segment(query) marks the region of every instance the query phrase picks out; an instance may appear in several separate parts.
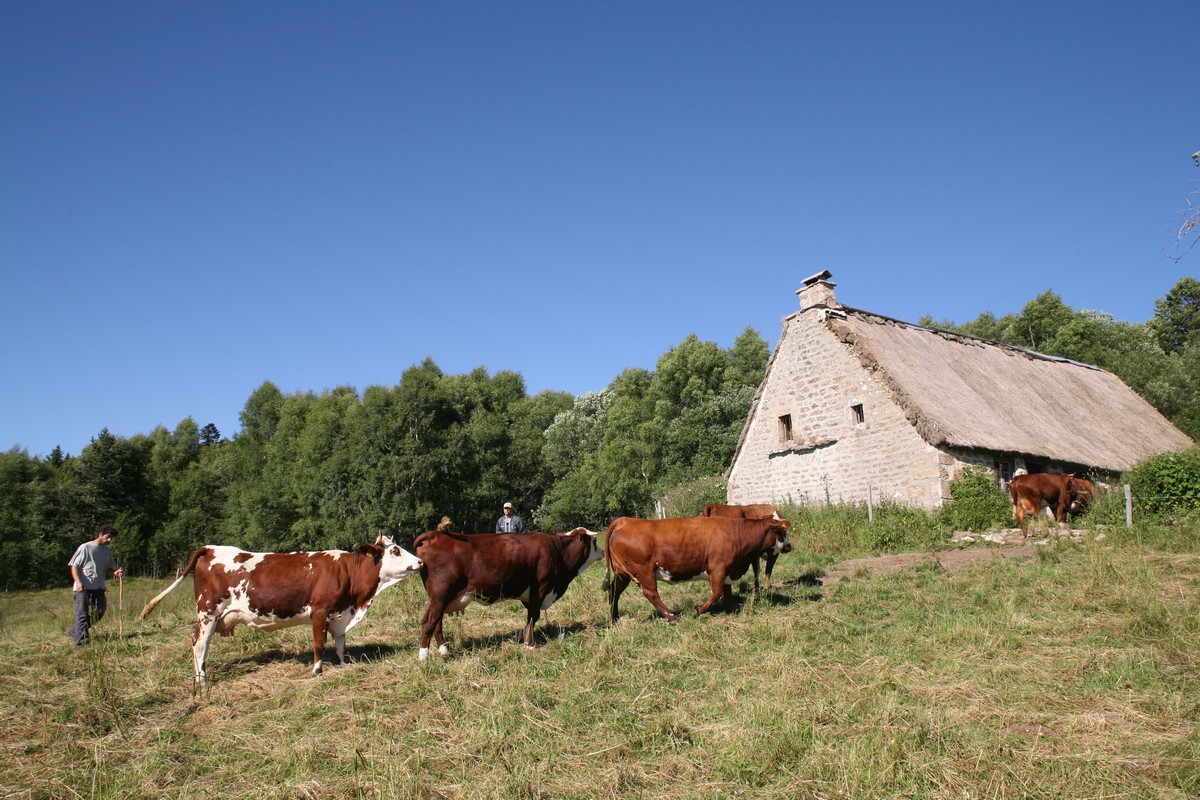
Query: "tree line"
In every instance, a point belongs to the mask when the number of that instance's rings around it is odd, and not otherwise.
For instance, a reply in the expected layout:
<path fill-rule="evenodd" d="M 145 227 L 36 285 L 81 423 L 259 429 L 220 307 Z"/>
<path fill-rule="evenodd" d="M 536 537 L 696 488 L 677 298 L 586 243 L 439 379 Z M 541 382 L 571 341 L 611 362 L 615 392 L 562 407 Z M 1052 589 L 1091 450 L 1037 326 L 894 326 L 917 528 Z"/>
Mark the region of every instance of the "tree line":
<path fill-rule="evenodd" d="M 766 340 L 749 327 L 726 349 L 691 335 L 659 357 L 654 370 L 627 369 L 596 394 L 528 393 L 519 372 L 446 374 L 430 359 L 406 369 L 397 385 L 286 394 L 267 381 L 250 395 L 239 416 L 240 430 L 230 437 L 192 419 L 127 438 L 103 430 L 76 456 L 57 449 L 42 458 L 15 447 L 0 454 L 0 589 L 64 585 L 68 555 L 104 521 L 117 525 L 113 549 L 131 574 L 159 575 L 171 572 L 199 545 L 218 542 L 255 550 L 347 548 L 387 531 L 407 542 L 448 515 L 457 531 L 491 531 L 503 501 L 513 501 L 532 530 L 564 530 L 580 525 L 601 530 L 616 515 L 651 516 L 657 504 L 668 514 L 695 513 L 704 502 L 724 500 L 722 480 L 769 356 Z M 1155 318 L 1146 323 L 1122 323 L 1100 312 L 1072 310 L 1049 290 L 1028 303 L 1021 313 L 998 318 L 988 312 L 964 325 L 924 318 L 920 322 L 1101 366 L 1115 373 L 1193 438 L 1200 437 L 1200 282 L 1184 277 L 1156 306 Z"/>
<path fill-rule="evenodd" d="M 660 357 L 654 370 L 628 369 L 602 391 L 577 397 L 561 392 L 527 393 L 521 374 L 508 371 L 447 375 L 430 358 L 404 371 L 398 385 L 287 394 L 268 381 L 252 392 L 239 415 L 240 431 L 227 439 L 211 424 L 201 427 L 192 419 L 127 438 L 102 430 L 76 457 L 56 449 L 43 459 L 16 447 L 0 454 L 0 588 L 11 589 L 63 584 L 69 554 L 103 522 L 113 522 L 118 530 L 112 549 L 131 574 L 156 575 L 172 572 L 198 545 L 220 543 L 256 550 L 347 548 L 387 531 L 407 542 L 448 515 L 458 531 L 492 531 L 503 501 L 513 501 L 533 529 L 603 528 L 616 515 L 646 513 L 670 486 L 721 473 L 726 468 L 754 392 L 765 371 L 769 347 L 758 333 L 748 327 L 727 350 L 692 335 Z"/>

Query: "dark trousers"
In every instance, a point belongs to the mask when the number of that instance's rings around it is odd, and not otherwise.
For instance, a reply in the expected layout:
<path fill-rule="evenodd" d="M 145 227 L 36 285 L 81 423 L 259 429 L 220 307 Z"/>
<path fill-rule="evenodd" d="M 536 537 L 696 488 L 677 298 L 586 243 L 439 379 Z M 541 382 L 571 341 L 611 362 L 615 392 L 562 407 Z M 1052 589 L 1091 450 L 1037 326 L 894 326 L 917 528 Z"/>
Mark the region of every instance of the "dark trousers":
<path fill-rule="evenodd" d="M 99 621 L 104 615 L 107 607 L 105 589 L 96 589 L 74 592 L 75 621 L 69 632 L 75 644 L 80 645 L 88 644 L 90 640 L 89 630 L 91 625 Z"/>

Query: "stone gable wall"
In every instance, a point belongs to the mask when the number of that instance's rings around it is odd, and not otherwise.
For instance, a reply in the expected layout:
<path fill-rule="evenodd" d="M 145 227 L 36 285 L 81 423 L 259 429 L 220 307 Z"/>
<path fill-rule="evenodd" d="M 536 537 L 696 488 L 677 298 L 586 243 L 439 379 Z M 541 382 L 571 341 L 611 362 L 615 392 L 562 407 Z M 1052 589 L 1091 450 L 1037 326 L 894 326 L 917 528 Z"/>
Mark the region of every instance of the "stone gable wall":
<path fill-rule="evenodd" d="M 825 324 L 827 309 L 811 308 L 788 317 L 757 407 L 729 475 L 728 494 L 730 503 L 783 503 L 866 502 L 870 486 L 875 503 L 885 499 L 930 509 L 939 508 L 946 496 L 946 481 L 959 471 L 960 461 L 923 441 L 884 388 Z M 779 417 L 785 414 L 791 415 L 793 435 L 790 443 L 781 442 Z M 855 423 L 853 405 L 863 405 L 865 422 Z"/>

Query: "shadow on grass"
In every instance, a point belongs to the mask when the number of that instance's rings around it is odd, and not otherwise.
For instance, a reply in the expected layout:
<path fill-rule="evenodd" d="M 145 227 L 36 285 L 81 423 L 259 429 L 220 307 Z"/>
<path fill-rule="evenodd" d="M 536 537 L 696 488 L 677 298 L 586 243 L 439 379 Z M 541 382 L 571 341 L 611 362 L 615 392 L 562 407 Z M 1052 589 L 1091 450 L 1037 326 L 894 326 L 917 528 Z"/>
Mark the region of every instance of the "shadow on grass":
<path fill-rule="evenodd" d="M 242 657 L 214 653 L 210 647 L 206 668 L 209 682 L 230 680 L 250 675 L 269 665 L 290 662 L 296 665 L 296 678 L 312 675 L 313 657 L 311 648 L 299 647 L 270 647 Z M 396 656 L 407 650 L 416 650 L 409 645 L 366 644 L 345 647 L 346 666 L 362 663 L 379 662 Z M 322 654 L 323 673 L 330 674 L 339 668 L 336 651 L 332 644 L 327 644 Z"/>
<path fill-rule="evenodd" d="M 739 591 L 732 594 L 728 600 L 719 600 L 699 617 L 718 617 L 738 614 L 749 608 L 783 608 L 791 606 L 800 601 L 814 601 L 820 599 L 819 582 L 800 579 L 773 583 L 770 589 L 760 589 L 757 596 L 751 591 Z M 665 620 L 649 603 L 640 592 L 627 592 L 621 595 L 621 618 L 637 618 L 642 613 L 646 621 Z M 697 605 L 678 605 L 663 597 L 663 601 L 679 619 L 696 616 Z M 784 587 L 800 585 L 810 589 L 798 597 L 780 590 Z"/>
<path fill-rule="evenodd" d="M 465 653 L 481 650 L 493 649 L 507 643 L 524 644 L 524 626 L 510 633 L 481 636 L 465 637 L 461 639 L 461 651 Z M 556 639 L 579 634 L 593 626 L 583 623 L 577 622 L 566 625 L 552 622 L 535 626 L 533 637 L 533 645 L 535 649 L 543 646 Z"/>

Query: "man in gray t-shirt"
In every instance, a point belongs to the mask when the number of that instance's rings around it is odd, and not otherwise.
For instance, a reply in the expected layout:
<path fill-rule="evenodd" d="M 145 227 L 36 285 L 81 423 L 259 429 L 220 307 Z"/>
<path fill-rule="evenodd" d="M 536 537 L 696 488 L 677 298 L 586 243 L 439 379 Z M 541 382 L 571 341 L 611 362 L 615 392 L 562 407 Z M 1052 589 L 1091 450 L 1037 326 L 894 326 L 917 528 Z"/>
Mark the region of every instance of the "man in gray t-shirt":
<path fill-rule="evenodd" d="M 73 581 L 75 620 L 69 633 L 76 645 L 87 645 L 90 640 L 90 626 L 101 619 L 106 611 L 105 578 L 110 573 L 118 577 L 123 575 L 122 570 L 118 568 L 108 545 L 115 534 L 114 526 L 105 524 L 98 527 L 96 538 L 79 546 L 68 563 Z"/>

